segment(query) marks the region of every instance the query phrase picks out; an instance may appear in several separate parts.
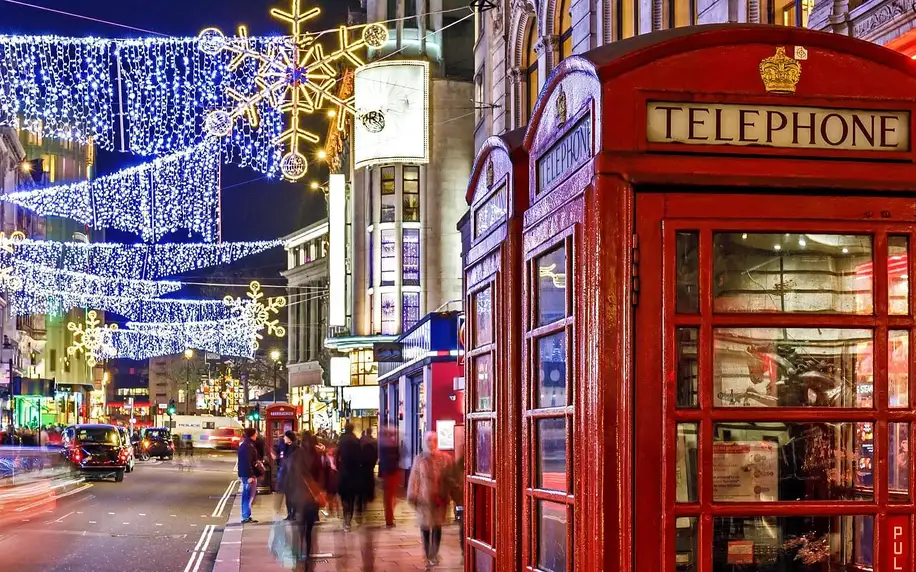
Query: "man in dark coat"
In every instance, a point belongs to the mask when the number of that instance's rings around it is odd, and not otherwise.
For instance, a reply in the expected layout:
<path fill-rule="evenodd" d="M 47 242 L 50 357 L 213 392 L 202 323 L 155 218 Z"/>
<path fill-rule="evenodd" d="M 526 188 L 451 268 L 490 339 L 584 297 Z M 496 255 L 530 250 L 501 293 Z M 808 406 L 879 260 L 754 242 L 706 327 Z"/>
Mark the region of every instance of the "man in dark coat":
<path fill-rule="evenodd" d="M 358 499 L 357 510 L 358 514 L 362 515 L 375 497 L 375 468 L 378 462 L 379 457 L 377 440 L 373 437 L 372 428 L 370 427 L 363 431 L 360 440 L 362 463 L 361 469 L 362 473 L 362 482 L 363 486 Z"/>
<path fill-rule="evenodd" d="M 353 515 L 355 503 L 359 496 L 363 485 L 362 460 L 362 454 L 360 442 L 354 434 L 353 424 L 347 423 L 343 434 L 340 438 L 335 453 L 335 458 L 339 479 L 339 493 L 343 506 L 344 530 L 349 531 Z"/>

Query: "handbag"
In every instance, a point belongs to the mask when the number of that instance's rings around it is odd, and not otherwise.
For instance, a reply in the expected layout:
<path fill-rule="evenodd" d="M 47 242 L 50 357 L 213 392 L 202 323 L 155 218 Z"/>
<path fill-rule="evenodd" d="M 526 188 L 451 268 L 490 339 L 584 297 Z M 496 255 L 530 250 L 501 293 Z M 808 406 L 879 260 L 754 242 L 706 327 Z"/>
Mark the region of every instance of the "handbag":
<path fill-rule="evenodd" d="M 317 495 L 314 491 L 310 485 L 307 479 L 302 479 L 316 503 L 319 509 L 324 508 L 327 504 L 327 497 L 324 491 L 320 491 Z"/>
<path fill-rule="evenodd" d="M 263 477 L 266 471 L 265 467 L 263 462 L 259 460 L 255 462 L 253 469 L 256 477 L 259 478 Z"/>

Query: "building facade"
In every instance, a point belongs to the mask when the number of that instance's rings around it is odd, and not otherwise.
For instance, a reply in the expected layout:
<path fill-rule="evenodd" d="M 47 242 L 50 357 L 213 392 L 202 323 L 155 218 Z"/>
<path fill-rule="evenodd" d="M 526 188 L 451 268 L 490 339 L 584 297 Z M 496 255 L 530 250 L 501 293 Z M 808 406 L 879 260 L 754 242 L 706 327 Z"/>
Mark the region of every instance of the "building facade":
<path fill-rule="evenodd" d="M 898 0 L 814 0 L 809 25 L 813 29 L 826 31 L 850 36 L 889 47 L 910 56 L 916 55 L 916 13 L 911 4 Z"/>
<path fill-rule="evenodd" d="M 492 0 L 478 3 L 485 9 L 475 16 L 474 70 L 475 148 L 479 149 L 488 136 L 502 134 L 527 124 L 540 91 L 550 72 L 565 58 L 619 40 L 650 32 L 699 24 L 732 23 L 756 23 L 806 27 L 814 0 Z"/>

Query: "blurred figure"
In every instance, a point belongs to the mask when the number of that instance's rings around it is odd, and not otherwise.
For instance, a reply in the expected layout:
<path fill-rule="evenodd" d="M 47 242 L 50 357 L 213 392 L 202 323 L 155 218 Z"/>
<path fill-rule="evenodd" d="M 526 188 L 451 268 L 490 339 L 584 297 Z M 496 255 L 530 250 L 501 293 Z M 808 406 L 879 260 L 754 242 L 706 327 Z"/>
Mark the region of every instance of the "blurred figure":
<path fill-rule="evenodd" d="M 361 518 L 367 509 L 369 504 L 375 499 L 375 468 L 378 462 L 378 442 L 373 436 L 373 429 L 370 427 L 363 431 L 360 439 L 361 457 L 361 475 L 362 485 L 359 496 L 357 500 L 357 512 Z"/>
<path fill-rule="evenodd" d="M 277 469 L 277 491 L 286 491 L 290 463 L 293 455 L 299 447 L 295 432 L 290 430 L 285 432 L 283 438 L 275 444 L 272 456 L 276 463 Z M 286 508 L 287 514 L 285 520 L 291 521 L 295 519 L 295 512 L 294 503 L 289 495 L 285 495 Z M 307 445 L 304 435 L 303 444 Z"/>
<path fill-rule="evenodd" d="M 242 505 L 241 509 L 242 523 L 253 523 L 258 521 L 251 518 L 251 507 L 257 492 L 257 473 L 256 464 L 258 460 L 255 445 L 255 440 L 258 432 L 253 427 L 249 427 L 244 430 L 244 438 L 238 449 L 238 475 L 242 484 Z"/>
<path fill-rule="evenodd" d="M 329 442 L 319 444 L 318 449 L 323 456 L 322 461 L 325 467 L 326 481 L 325 480 L 328 503 L 328 506 L 325 515 L 342 516 L 341 504 L 339 497 L 339 473 L 337 469 L 336 458 L 336 444 Z"/>
<path fill-rule="evenodd" d="M 353 432 L 354 428 L 352 424 L 348 422 L 345 427 L 344 435 L 341 436 L 338 442 L 335 454 L 336 467 L 339 475 L 339 493 L 343 508 L 344 530 L 349 532 L 355 506 L 363 485 L 361 444 Z"/>
<path fill-rule="evenodd" d="M 392 427 L 386 427 L 382 432 L 379 446 L 378 471 L 383 483 L 383 495 L 386 526 L 390 528 L 395 525 L 394 516 L 394 511 L 397 500 L 398 487 L 400 480 L 400 469 L 399 464 L 401 454 L 397 430 Z"/>
<path fill-rule="evenodd" d="M 315 451 L 316 442 L 311 434 L 307 432 L 302 435 L 302 444 L 293 451 L 287 465 L 285 483 L 285 493 L 294 507 L 299 534 L 297 560 L 304 565 L 306 571 L 314 569 L 314 564 L 311 560 L 313 549 L 314 527 L 317 521 L 319 508 L 325 503 L 325 496 L 320 484 L 324 479 L 322 465 Z"/>
<path fill-rule="evenodd" d="M 428 566 L 438 565 L 438 554 L 441 541 L 442 526 L 445 520 L 449 497 L 447 481 L 452 458 L 438 449 L 438 440 L 436 432 L 428 432 L 424 437 L 425 452 L 417 456 L 410 474 L 407 497 L 409 503 L 416 509 L 420 526 Z"/>
<path fill-rule="evenodd" d="M 455 505 L 455 519 L 459 526 L 459 539 L 462 555 L 464 555 L 465 543 L 464 526 L 463 522 L 464 506 L 465 458 L 462 454 L 451 466 L 447 484 L 450 492 L 451 499 Z"/>

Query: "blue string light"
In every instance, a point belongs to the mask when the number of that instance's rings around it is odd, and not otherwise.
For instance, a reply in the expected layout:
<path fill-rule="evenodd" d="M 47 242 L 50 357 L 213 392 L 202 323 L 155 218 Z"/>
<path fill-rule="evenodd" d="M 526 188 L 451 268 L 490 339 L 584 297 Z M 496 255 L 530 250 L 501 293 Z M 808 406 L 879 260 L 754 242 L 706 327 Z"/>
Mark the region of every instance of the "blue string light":
<path fill-rule="evenodd" d="M 112 357 L 141 360 L 159 356 L 179 354 L 189 348 L 221 355 L 250 358 L 254 356 L 254 351 L 244 338 L 228 334 L 226 330 L 204 323 L 200 323 L 200 329 L 187 331 L 184 335 L 167 336 L 155 335 L 144 331 L 128 330 L 117 330 L 112 333 Z"/>
<path fill-rule="evenodd" d="M 250 94 L 256 92 L 257 61 L 246 62 L 233 74 L 227 67 L 233 55 L 227 51 L 210 54 L 199 49 L 197 39 L 179 38 L 120 40 L 50 36 L 0 36 L 0 124 L 49 137 L 86 144 L 91 141 L 102 149 L 113 150 L 122 147 L 139 155 L 162 155 L 197 145 L 206 139 L 205 118 L 213 110 L 232 108 L 234 103 L 228 93 Z M 238 125 L 221 142 L 223 161 L 253 168 L 272 177 L 278 173 L 282 150 L 277 141 L 283 130 L 283 116 L 280 110 L 263 101 L 257 108 L 261 120 L 258 126 Z M 253 48 L 267 52 L 283 42 L 283 38 L 250 38 Z M 122 118 L 124 129 L 124 140 L 117 141 Z"/>
<path fill-rule="evenodd" d="M 247 242 L 135 244 L 66 242 L 44 241 L 26 239 L 13 242 L 13 261 L 25 261 L 72 271 L 82 271 L 101 276 L 135 279 L 154 279 L 224 264 L 229 264 L 242 258 L 282 245 L 281 240 Z"/>
<path fill-rule="evenodd" d="M 140 299 L 128 296 L 118 297 L 66 292 L 40 293 L 19 291 L 8 293 L 11 312 L 15 315 L 31 315 L 44 314 L 56 316 L 63 315 L 73 308 L 91 308 L 112 313 L 130 320 L 141 322 L 168 322 L 225 320 L 234 317 L 232 310 L 221 300 L 179 299 Z"/>
<path fill-rule="evenodd" d="M 121 297 L 129 296 L 140 299 L 155 298 L 178 290 L 183 286 L 181 282 L 141 280 L 104 277 L 80 272 L 69 271 L 27 262 L 19 261 L 13 265 L 12 276 L 21 280 L 21 291 L 39 294 L 53 294 L 61 292 L 78 295 L 82 294 L 98 296 Z"/>
<path fill-rule="evenodd" d="M 33 211 L 41 216 L 62 216 L 96 228 L 112 228 L 138 234 L 146 241 L 156 241 L 168 233 L 183 229 L 201 234 L 204 240 L 212 242 L 216 239 L 219 183 L 219 143 L 213 138 L 195 147 L 93 180 L 39 189 L 3 194 L 2 199 Z"/>

